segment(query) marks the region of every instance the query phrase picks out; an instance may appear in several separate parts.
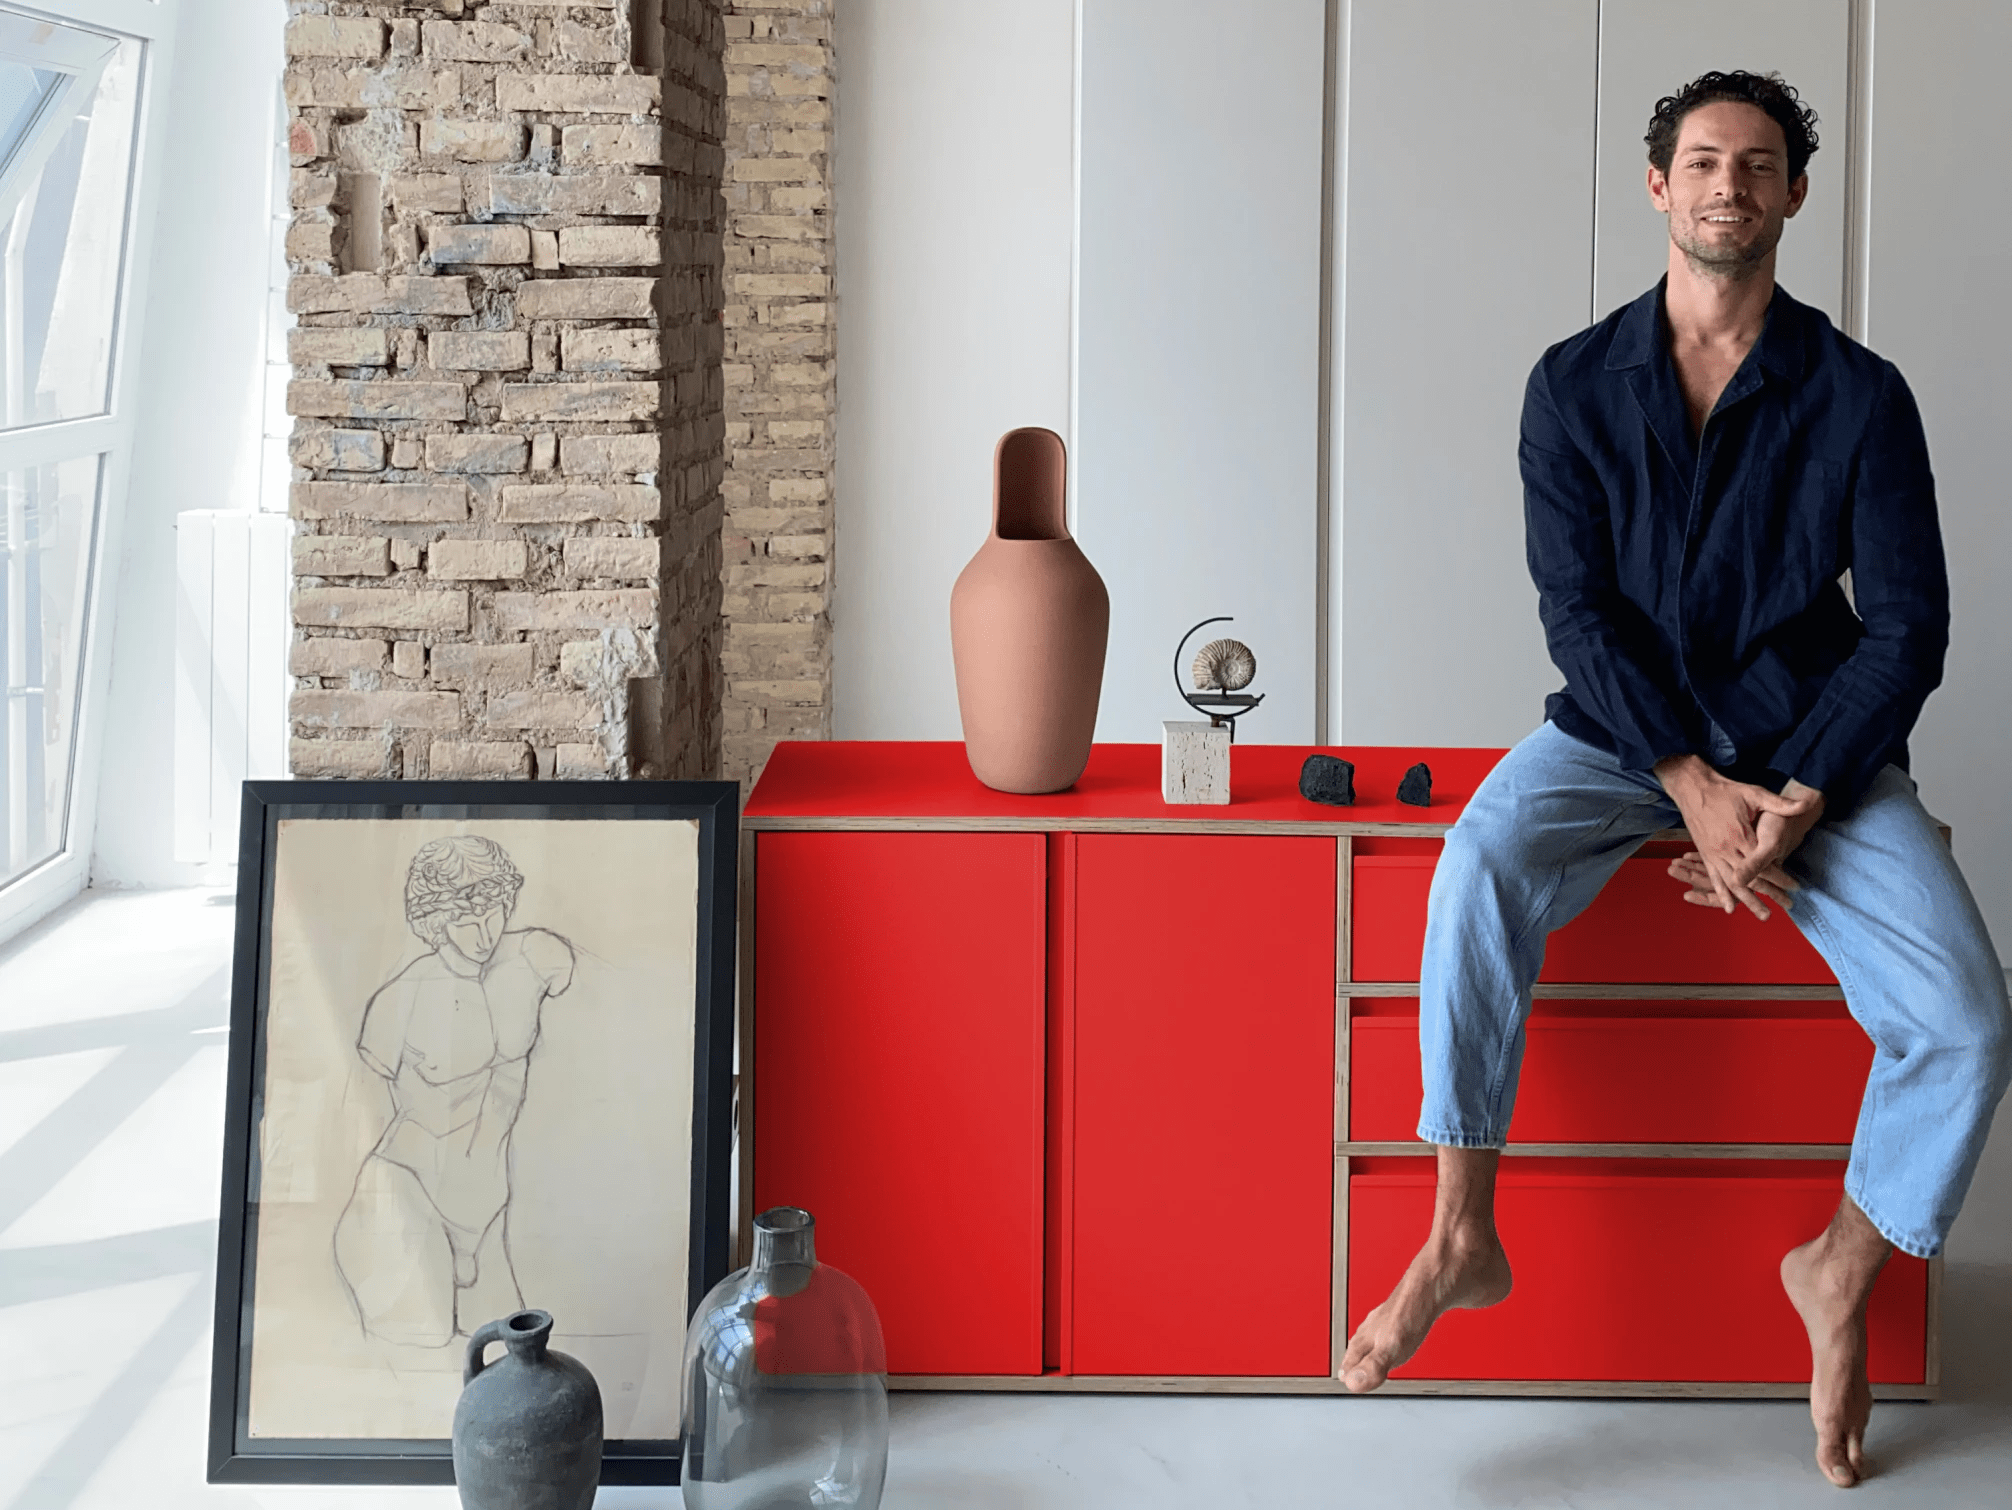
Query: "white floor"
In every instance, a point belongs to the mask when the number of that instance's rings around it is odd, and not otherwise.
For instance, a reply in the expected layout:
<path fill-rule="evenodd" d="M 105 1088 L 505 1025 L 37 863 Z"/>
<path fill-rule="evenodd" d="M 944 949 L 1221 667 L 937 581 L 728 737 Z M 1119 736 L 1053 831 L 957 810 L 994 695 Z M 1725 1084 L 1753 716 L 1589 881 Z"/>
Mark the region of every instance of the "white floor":
<path fill-rule="evenodd" d="M 222 892 L 92 894 L 0 951 L 0 1505 L 13 1510 L 386 1507 L 449 1510 L 453 1490 L 210 1488 L 202 1484 L 232 906 Z M 886 1510 L 1097 1510 L 1250 1507 L 1749 1507 L 1835 1504 L 1810 1462 L 1807 1416 L 1801 1405 L 1332 1399 L 1180 1399 L 898 1395 Z M 2012 1115 L 2004 1117 L 1948 1254 L 1944 1403 L 1880 1407 L 1869 1440 L 1878 1471 L 1850 1504 L 2012 1508 Z M 680 1504 L 676 1490 L 603 1491 L 600 1506 L 648 1510 Z"/>

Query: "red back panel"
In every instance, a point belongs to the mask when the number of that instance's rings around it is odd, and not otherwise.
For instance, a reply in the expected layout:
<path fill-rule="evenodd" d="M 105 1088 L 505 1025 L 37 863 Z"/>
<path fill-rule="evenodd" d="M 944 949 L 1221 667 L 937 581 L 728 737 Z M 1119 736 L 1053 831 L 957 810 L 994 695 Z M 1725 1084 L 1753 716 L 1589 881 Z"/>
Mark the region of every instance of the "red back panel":
<path fill-rule="evenodd" d="M 784 1204 L 805 1207 L 816 1217 L 819 1254 L 863 1285 L 880 1312 L 891 1372 L 1033 1374 L 1041 1371 L 1045 868 L 1041 834 L 788 833 L 758 838 L 753 1178 L 757 1210 Z"/>
<path fill-rule="evenodd" d="M 1074 1060 L 1073 1250 L 1067 1367 L 1076 1374 L 1195 1375 L 1325 1375 L 1329 1368 L 1336 846 L 1331 838 L 1082 834 L 1075 839 Z"/>
<path fill-rule="evenodd" d="M 1842 1162 L 1509 1159 L 1501 1163 L 1496 1218 L 1516 1279 L 1510 1298 L 1494 1308 L 1447 1313 L 1411 1361 L 1394 1372 L 1396 1378 L 1806 1382 L 1811 1371 L 1807 1333 L 1779 1285 L 1781 1255 L 1823 1230 L 1842 1195 Z M 1350 1329 L 1390 1292 L 1429 1231 L 1434 1191 L 1434 1161 L 1422 1157 L 1355 1160 L 1350 1177 L 1348 1308 Z M 1870 1376 L 1875 1383 L 1921 1383 L 1925 1372 L 1926 1263 L 1896 1252 L 1881 1275 L 1869 1306 Z"/>
<path fill-rule="evenodd" d="M 1626 860 L 1593 903 L 1575 920 L 1549 937 L 1541 978 L 1546 981 L 1584 983 L 1819 984 L 1835 981 L 1824 961 L 1780 909 L 1765 923 L 1743 910 L 1731 915 L 1682 902 L 1683 887 L 1668 876 L 1666 856 Z M 1434 855 L 1373 852 L 1354 857 L 1353 976 L 1358 981 L 1418 981 Z"/>
<path fill-rule="evenodd" d="M 1873 1048 L 1842 1004 L 1766 1002 L 1570 1003 L 1538 1002 L 1527 1025 L 1527 1047 L 1510 1136 L 1523 1142 L 1850 1143 Z M 1414 1138 L 1422 1093 L 1415 1000 L 1356 1002 L 1351 1017 L 1350 1138 L 1377 1141 Z"/>

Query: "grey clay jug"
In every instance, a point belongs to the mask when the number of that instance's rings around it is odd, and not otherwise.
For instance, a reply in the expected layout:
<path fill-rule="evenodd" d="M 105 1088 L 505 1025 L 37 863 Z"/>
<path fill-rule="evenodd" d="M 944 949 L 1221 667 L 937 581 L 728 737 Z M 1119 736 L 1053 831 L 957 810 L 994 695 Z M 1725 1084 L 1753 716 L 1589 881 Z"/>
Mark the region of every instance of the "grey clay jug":
<path fill-rule="evenodd" d="M 541 1310 L 526 1310 L 482 1326 L 468 1340 L 463 1389 L 454 1414 L 452 1444 L 455 1479 L 464 1510 L 590 1510 L 602 1468 L 603 1420 L 600 1392 L 591 1372 L 573 1357 L 547 1349 L 553 1318 Z M 493 1341 L 507 1344 L 506 1356 L 485 1367 L 484 1352 Z"/>

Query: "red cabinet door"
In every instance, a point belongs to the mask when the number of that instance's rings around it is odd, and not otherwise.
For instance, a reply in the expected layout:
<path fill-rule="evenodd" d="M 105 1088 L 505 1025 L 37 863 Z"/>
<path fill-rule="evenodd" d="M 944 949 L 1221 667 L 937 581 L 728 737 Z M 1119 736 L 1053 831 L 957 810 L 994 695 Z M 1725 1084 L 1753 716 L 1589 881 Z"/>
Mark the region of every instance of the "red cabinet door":
<path fill-rule="evenodd" d="M 1071 1152 L 1059 1197 L 1067 1277 L 1058 1287 L 1058 1366 L 1073 1374 L 1175 1376 L 1326 1375 L 1330 1352 L 1336 847 L 1333 839 L 1255 836 L 1089 835 L 1058 847 L 1068 924 L 1061 930 L 1060 1007 L 1067 1062 L 1056 1113 Z"/>
<path fill-rule="evenodd" d="M 1682 887 L 1667 875 L 1668 856 L 1656 855 L 1626 860 L 1590 906 L 1568 925 L 1549 936 L 1540 979 L 1553 982 L 1614 983 L 1825 984 L 1835 981 L 1826 964 L 1781 908 L 1765 923 L 1743 910 L 1731 915 L 1682 902 Z M 1352 977 L 1359 981 L 1417 981 L 1438 844 L 1432 841 L 1357 839 L 1353 871 Z"/>
<path fill-rule="evenodd" d="M 1570 1002 L 1538 1001 L 1527 1024 L 1526 1051 L 1509 1137 L 1521 1143 L 1849 1143 L 1852 1138 L 1874 1047 L 1841 1004 L 1766 1001 Z M 1416 999 L 1357 999 L 1351 1011 L 1349 1137 L 1367 1141 L 1414 1140 L 1422 1094 Z"/>
<path fill-rule="evenodd" d="M 816 1218 L 819 1255 L 862 1283 L 879 1309 L 893 1373 L 1037 1374 L 1041 1371 L 1044 1096 L 1045 848 L 1040 834 L 768 833 L 757 838 L 752 1172 L 756 1207 L 803 1206 Z"/>
<path fill-rule="evenodd" d="M 1779 1284 L 1781 1255 L 1822 1231 L 1840 1201 L 1844 1164 L 1827 1161 L 1504 1158 L 1498 1175 L 1497 1222 L 1515 1277 L 1511 1296 L 1497 1307 L 1448 1312 L 1396 1377 L 1415 1379 L 1806 1382 L 1811 1366 L 1806 1332 Z M 1390 1292 L 1429 1231 L 1434 1197 L 1433 1160 L 1418 1156 L 1353 1160 L 1350 1175 L 1348 1310 L 1351 1328 Z M 1869 1372 L 1874 1383 L 1921 1383 L 1925 1374 L 1927 1264 L 1896 1252 L 1880 1275 L 1868 1307 Z"/>

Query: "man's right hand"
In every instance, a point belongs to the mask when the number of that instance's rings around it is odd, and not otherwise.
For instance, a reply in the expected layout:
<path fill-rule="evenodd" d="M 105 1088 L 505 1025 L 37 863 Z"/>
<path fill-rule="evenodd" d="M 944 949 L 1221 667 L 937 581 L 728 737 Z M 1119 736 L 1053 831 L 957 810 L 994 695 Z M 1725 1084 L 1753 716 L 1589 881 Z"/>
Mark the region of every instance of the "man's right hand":
<path fill-rule="evenodd" d="M 1710 892 L 1721 909 L 1729 913 L 1742 904 L 1760 918 L 1768 917 L 1768 908 L 1749 882 L 1773 857 L 1757 831 L 1761 815 L 1771 813 L 1782 819 L 1800 818 L 1822 801 L 1820 795 L 1779 796 L 1760 786 L 1730 780 L 1695 754 L 1668 757 L 1656 764 L 1655 774 L 1679 810 L 1705 869 Z"/>

